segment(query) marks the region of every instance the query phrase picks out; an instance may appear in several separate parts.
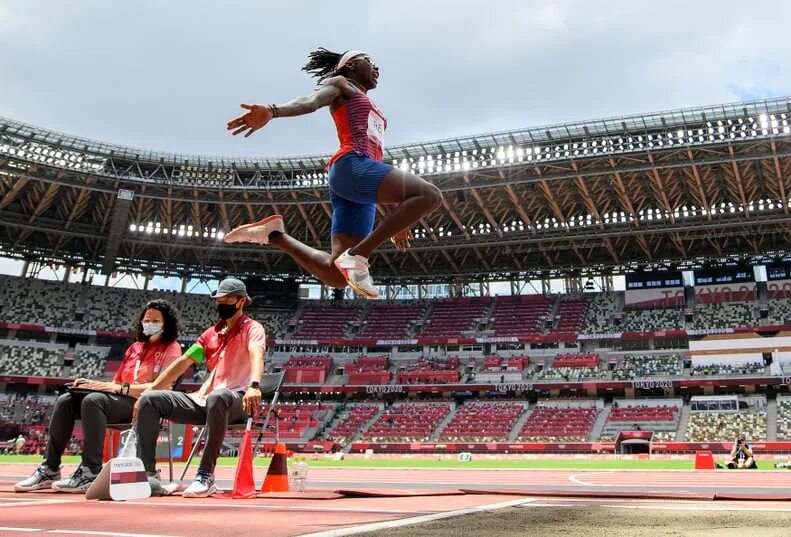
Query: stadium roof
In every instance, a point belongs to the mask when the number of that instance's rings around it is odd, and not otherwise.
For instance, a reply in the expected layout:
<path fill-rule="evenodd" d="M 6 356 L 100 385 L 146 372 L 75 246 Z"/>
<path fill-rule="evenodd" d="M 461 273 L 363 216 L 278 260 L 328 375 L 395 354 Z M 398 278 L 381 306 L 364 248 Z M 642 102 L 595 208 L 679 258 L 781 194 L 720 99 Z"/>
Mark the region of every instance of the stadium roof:
<path fill-rule="evenodd" d="M 445 192 L 443 206 L 416 226 L 412 251 L 402 255 L 386 245 L 374 258 L 376 280 L 386 282 L 501 279 L 623 272 L 639 266 L 693 266 L 704 261 L 774 258 L 788 251 L 791 192 L 791 98 L 779 98 L 464 137 L 388 148 L 385 160 L 428 178 Z M 224 273 L 293 276 L 305 275 L 286 255 L 274 249 L 221 243 L 223 231 L 275 212 L 283 214 L 288 232 L 314 247 L 329 250 L 330 208 L 324 169 L 327 156 L 249 159 L 169 154 L 95 142 L 0 118 L 0 243 L 3 255 L 115 270 L 214 277 Z"/>

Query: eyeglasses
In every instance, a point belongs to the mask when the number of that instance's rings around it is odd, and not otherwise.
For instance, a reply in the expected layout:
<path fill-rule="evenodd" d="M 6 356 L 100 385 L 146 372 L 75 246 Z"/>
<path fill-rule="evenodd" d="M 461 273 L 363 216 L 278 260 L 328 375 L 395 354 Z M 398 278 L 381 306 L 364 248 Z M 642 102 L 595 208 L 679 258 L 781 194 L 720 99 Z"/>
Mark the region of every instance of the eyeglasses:
<path fill-rule="evenodd" d="M 364 61 L 368 63 L 372 66 L 373 69 L 378 70 L 378 67 L 372 59 L 368 56 L 363 56 L 359 58 L 359 61 Z"/>

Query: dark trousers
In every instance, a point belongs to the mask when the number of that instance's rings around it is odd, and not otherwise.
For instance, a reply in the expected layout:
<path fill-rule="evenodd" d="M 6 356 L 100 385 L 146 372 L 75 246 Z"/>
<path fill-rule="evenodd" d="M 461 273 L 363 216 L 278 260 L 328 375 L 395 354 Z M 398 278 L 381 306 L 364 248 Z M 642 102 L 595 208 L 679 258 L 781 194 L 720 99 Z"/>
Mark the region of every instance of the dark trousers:
<path fill-rule="evenodd" d="M 94 472 L 100 471 L 102 464 L 102 457 L 105 431 L 107 423 L 130 423 L 135 399 L 111 393 L 95 392 L 83 396 L 65 393 L 57 399 L 50 422 L 45 457 L 45 464 L 53 470 L 60 468 L 62 455 L 71 438 L 76 420 L 81 420 L 83 431 L 82 464 Z"/>
<path fill-rule="evenodd" d="M 243 393 L 222 389 L 210 393 L 205 406 L 201 406 L 184 393 L 169 391 L 152 391 L 142 396 L 139 401 L 136 427 L 138 440 L 138 454 L 148 472 L 155 472 L 155 453 L 160 419 L 165 418 L 177 423 L 200 425 L 206 425 L 205 446 L 199 469 L 207 473 L 213 474 L 228 424 L 240 421 L 247 417 L 242 405 Z"/>

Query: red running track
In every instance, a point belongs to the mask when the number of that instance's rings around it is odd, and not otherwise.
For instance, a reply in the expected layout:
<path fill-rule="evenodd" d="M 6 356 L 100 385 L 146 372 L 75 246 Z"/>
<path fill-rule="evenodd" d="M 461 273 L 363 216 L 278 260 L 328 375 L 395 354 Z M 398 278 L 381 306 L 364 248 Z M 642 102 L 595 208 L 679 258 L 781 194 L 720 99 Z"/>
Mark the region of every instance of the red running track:
<path fill-rule="evenodd" d="M 734 491 L 785 490 L 791 489 L 791 470 L 734 470 L 704 471 L 673 470 L 653 471 L 631 470 L 599 470 L 581 471 L 577 470 L 469 469 L 409 469 L 318 468 L 310 467 L 308 477 L 310 487 L 323 489 L 358 488 L 406 489 L 413 488 L 447 488 L 465 489 L 485 487 L 512 488 L 516 491 L 548 487 L 564 490 L 585 490 L 606 489 L 619 490 L 640 489 L 647 490 L 660 488 L 668 492 L 676 491 L 683 492 L 698 490 L 727 489 Z M 0 480 L 11 482 L 28 476 L 35 467 L 28 464 L 0 464 Z M 234 474 L 234 467 L 218 467 L 216 476 L 221 486 L 229 486 Z M 256 468 L 256 479 L 260 484 L 265 472 L 264 468 Z M 66 466 L 63 471 L 66 475 L 74 468 Z"/>
<path fill-rule="evenodd" d="M 617 470 L 597 471 L 499 469 L 495 470 L 407 469 L 358 469 L 310 468 L 310 482 L 322 487 L 328 484 L 359 483 L 406 486 L 413 483 L 427 483 L 433 486 L 476 485 L 506 485 L 529 488 L 535 486 L 554 486 L 565 488 L 606 487 L 627 487 L 636 486 L 647 488 L 658 486 L 685 489 L 722 487 L 746 489 L 788 488 L 791 483 L 791 471 L 736 470 L 732 471 L 688 471 L 684 470 L 646 471 Z"/>
<path fill-rule="evenodd" d="M 127 502 L 90 502 L 79 496 L 47 492 L 17 494 L 12 492 L 12 483 L 32 471 L 31 465 L 0 465 L 0 535 L 43 534 L 125 536 L 184 535 L 199 537 L 227 534 L 288 536 L 301 535 L 424 516 L 448 514 L 457 510 L 523 502 L 535 507 L 555 505 L 616 505 L 627 502 L 647 508 L 658 505 L 651 497 L 690 498 L 698 501 L 667 504 L 667 509 L 680 504 L 697 510 L 696 505 L 733 506 L 738 509 L 791 511 L 791 505 L 774 502 L 710 502 L 716 497 L 767 499 L 786 498 L 791 473 L 759 471 L 603 471 L 497 470 L 356 469 L 310 468 L 308 489 L 323 492 L 295 499 L 270 497 L 251 500 L 231 500 L 222 498 L 186 499 L 178 496 Z M 381 493 L 388 497 L 342 497 L 326 493 L 339 490 Z M 232 477 L 233 468 L 224 468 L 217 471 L 220 481 Z M 258 484 L 263 476 L 263 470 L 257 469 Z"/>
<path fill-rule="evenodd" d="M 123 502 L 98 502 L 85 500 L 80 496 L 43 492 L 23 494 L 8 493 L 9 486 L 4 484 L 0 490 L 0 535 L 85 535 L 140 536 L 145 537 L 164 536 L 214 537 L 219 535 L 284 537 L 309 534 L 415 517 L 453 512 L 457 510 L 516 501 L 525 502 L 525 498 L 504 496 L 472 495 L 370 498 L 341 498 L 332 500 L 280 499 L 229 500 L 220 498 L 186 499 L 178 496 Z"/>

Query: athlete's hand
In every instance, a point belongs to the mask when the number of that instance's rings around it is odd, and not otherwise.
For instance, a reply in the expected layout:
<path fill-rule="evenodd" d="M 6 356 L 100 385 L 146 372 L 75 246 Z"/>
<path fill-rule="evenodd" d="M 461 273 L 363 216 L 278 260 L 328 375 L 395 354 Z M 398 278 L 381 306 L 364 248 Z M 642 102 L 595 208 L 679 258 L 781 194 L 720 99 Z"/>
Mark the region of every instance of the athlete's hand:
<path fill-rule="evenodd" d="M 410 241 L 414 238 L 409 229 L 407 229 L 400 232 L 395 235 L 390 239 L 393 244 L 397 250 L 403 252 L 407 251 L 410 247 Z"/>
<path fill-rule="evenodd" d="M 240 104 L 241 107 L 249 111 L 235 118 L 227 123 L 227 130 L 232 130 L 235 136 L 245 131 L 245 137 L 248 137 L 255 132 L 263 127 L 272 119 L 273 115 L 272 110 L 269 106 L 262 105 Z"/>

